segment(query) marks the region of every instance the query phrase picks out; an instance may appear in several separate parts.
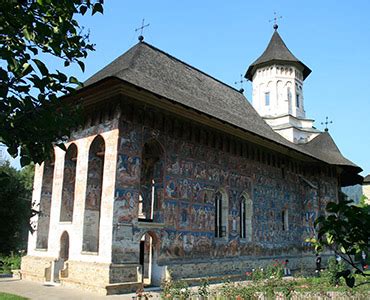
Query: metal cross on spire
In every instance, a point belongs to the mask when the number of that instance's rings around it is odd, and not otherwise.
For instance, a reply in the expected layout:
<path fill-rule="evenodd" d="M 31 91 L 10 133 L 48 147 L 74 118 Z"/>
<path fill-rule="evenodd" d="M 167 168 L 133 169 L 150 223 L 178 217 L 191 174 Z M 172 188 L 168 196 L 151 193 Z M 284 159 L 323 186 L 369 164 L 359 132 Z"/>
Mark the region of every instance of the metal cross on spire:
<path fill-rule="evenodd" d="M 135 29 L 135 32 L 138 32 L 140 29 L 140 34 L 138 38 L 141 43 L 144 40 L 143 33 L 144 28 L 149 26 L 150 25 L 149 23 L 144 25 L 145 21 L 145 19 L 143 18 L 141 27 Z"/>
<path fill-rule="evenodd" d="M 244 79 L 242 74 L 240 74 L 240 80 L 234 82 L 235 85 L 240 85 L 240 87 L 239 91 L 242 93 L 244 92 L 243 83 L 249 81 Z"/>
<path fill-rule="evenodd" d="M 282 16 L 277 16 L 277 14 L 278 13 L 274 12 L 274 17 L 271 21 L 270 19 L 269 22 L 273 22 L 274 23 L 273 27 L 275 31 L 279 28 L 278 27 L 277 21 L 280 19 L 282 19 Z"/>
<path fill-rule="evenodd" d="M 325 122 L 321 122 L 321 125 L 324 125 L 325 123 L 325 130 L 324 128 L 325 132 L 327 132 L 329 131 L 328 126 L 328 124 L 332 124 L 334 122 L 332 121 L 328 121 L 329 118 L 326 116 L 326 121 Z"/>

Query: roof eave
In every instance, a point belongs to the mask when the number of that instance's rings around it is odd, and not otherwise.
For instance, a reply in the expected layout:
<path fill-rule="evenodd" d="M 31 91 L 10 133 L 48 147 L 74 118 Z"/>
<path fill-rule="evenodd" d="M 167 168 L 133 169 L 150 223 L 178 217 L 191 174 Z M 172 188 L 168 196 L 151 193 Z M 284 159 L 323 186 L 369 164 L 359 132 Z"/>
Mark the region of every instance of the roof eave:
<path fill-rule="evenodd" d="M 264 62 L 250 65 L 244 77 L 250 81 L 253 81 L 253 77 L 257 69 L 265 66 L 272 65 L 278 63 L 282 63 L 292 65 L 296 67 L 299 67 L 302 71 L 303 76 L 303 80 L 305 80 L 310 74 L 312 72 L 310 68 L 300 61 L 290 61 L 284 60 L 275 59 Z"/>

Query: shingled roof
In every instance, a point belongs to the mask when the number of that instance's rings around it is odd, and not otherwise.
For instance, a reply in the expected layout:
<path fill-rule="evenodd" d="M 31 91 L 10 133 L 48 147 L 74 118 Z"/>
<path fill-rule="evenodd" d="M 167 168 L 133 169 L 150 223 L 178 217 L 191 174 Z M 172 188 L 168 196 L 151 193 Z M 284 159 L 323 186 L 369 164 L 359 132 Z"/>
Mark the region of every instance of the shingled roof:
<path fill-rule="evenodd" d="M 309 142 L 305 144 L 300 144 L 301 147 L 307 150 L 312 153 L 315 153 L 319 159 L 320 159 L 334 165 L 343 165 L 357 167 L 357 166 L 343 156 L 329 133 L 330 132 L 323 132 Z"/>
<path fill-rule="evenodd" d="M 242 93 L 222 82 L 185 63 L 155 47 L 144 42 L 137 44 L 93 76 L 85 82 L 85 87 L 107 77 L 115 77 L 135 85 L 156 94 L 226 122 L 286 146 L 292 144 L 273 131 L 269 125 L 263 120 L 247 100 Z"/>
<path fill-rule="evenodd" d="M 370 184 L 370 174 L 368 174 L 368 175 L 364 177 L 363 183 L 366 184 Z"/>
<path fill-rule="evenodd" d="M 252 81 L 255 72 L 257 68 L 267 65 L 275 63 L 289 63 L 298 66 L 302 71 L 304 80 L 312 71 L 303 63 L 295 57 L 287 47 L 278 32 L 277 33 L 276 29 L 267 47 L 261 56 L 255 61 L 250 65 L 245 75 L 248 80 Z"/>
<path fill-rule="evenodd" d="M 264 121 L 247 100 L 239 91 L 216 79 L 145 42 L 140 42 L 112 62 L 85 82 L 85 88 L 106 78 L 113 77 L 129 83 L 155 94 L 176 102 L 180 104 L 254 134 L 268 140 L 330 164 L 341 165 L 346 165 L 356 168 L 357 172 L 361 169 L 342 156 L 329 134 L 325 133 L 306 145 L 297 145 L 290 142 L 277 133 Z M 325 151 L 327 146 L 330 151 Z"/>
<path fill-rule="evenodd" d="M 300 146 L 314 155 L 319 159 L 333 165 L 339 166 L 343 167 L 345 171 L 341 175 L 342 186 L 346 186 L 355 184 L 362 183 L 363 177 L 357 174 L 363 170 L 352 162 L 343 156 L 329 133 L 330 132 L 323 132 L 309 142 L 305 144 L 301 144 Z"/>

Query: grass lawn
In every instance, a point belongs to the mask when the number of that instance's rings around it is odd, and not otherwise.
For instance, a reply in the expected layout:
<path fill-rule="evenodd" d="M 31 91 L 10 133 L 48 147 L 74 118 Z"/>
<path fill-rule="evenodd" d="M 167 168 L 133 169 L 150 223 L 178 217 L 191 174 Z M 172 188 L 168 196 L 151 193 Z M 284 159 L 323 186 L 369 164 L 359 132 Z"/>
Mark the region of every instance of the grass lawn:
<path fill-rule="evenodd" d="M 0 292 L 0 300 L 26 300 L 29 298 L 26 298 L 19 296 L 11 294 L 5 293 Z"/>

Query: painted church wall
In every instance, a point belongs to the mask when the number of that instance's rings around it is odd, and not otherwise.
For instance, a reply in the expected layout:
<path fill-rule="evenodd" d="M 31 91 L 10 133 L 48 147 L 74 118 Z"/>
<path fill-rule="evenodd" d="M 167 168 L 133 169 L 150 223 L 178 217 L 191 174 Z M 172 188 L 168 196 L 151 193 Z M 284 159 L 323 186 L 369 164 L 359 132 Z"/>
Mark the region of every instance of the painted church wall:
<path fill-rule="evenodd" d="M 318 190 L 311 187 L 298 176 L 297 172 L 293 172 L 294 167 L 287 169 L 283 178 L 281 168 L 244 157 L 236 154 L 235 146 L 230 141 L 227 151 L 208 146 L 202 141 L 202 137 L 185 131 L 176 131 L 176 125 L 156 126 L 155 122 L 143 118 L 136 120 L 121 120 L 117 164 L 113 225 L 112 259 L 114 263 L 137 263 L 139 259 L 139 240 L 146 231 L 152 231 L 159 238 L 158 253 L 158 264 L 170 264 L 179 261 L 194 261 L 207 259 L 243 256 L 273 256 L 298 254 L 305 247 L 304 238 L 313 234 L 313 221 L 324 207 L 327 199 L 336 200 L 336 180 L 332 177 L 305 176 L 317 185 Z M 163 162 L 163 189 L 156 190 L 159 199 L 157 216 L 151 225 L 138 221 L 138 207 L 140 188 L 140 177 L 142 146 L 150 139 L 155 139 L 165 148 L 165 158 Z M 225 190 L 228 198 L 227 237 L 215 238 L 215 214 L 214 197 L 216 192 L 221 189 Z M 252 235 L 249 239 L 240 239 L 240 227 L 239 202 L 242 193 L 247 193 L 253 202 Z M 288 218 L 288 228 L 283 229 L 282 212 L 287 210 Z"/>

